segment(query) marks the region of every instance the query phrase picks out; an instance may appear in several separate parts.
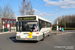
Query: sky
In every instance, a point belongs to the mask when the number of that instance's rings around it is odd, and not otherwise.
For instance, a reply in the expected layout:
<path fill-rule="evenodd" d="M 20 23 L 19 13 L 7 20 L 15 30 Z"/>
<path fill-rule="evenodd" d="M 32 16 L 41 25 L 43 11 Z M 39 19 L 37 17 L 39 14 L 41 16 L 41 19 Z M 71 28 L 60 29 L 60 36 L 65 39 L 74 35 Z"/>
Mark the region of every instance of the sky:
<path fill-rule="evenodd" d="M 53 24 L 54 22 L 54 21 L 56 18 L 64 15 L 64 16 L 67 15 L 75 15 L 75 0 L 31 0 L 31 3 L 33 7 L 33 10 L 35 10 L 35 15 L 38 15 L 52 22 Z M 5 8 L 3 7 L 7 5 L 11 6 L 11 7 L 13 10 L 16 16 L 21 16 L 19 12 L 19 5 L 20 7 L 23 0 L 0 0 L 0 7 Z"/>

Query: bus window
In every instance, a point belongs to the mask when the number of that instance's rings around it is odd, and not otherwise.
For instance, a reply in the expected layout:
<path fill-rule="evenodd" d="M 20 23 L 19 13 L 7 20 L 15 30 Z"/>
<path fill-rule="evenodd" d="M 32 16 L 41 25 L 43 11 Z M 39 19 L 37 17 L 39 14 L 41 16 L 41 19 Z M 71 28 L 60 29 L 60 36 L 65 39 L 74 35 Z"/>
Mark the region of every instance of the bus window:
<path fill-rule="evenodd" d="M 38 31 L 37 24 L 37 22 L 33 23 L 35 22 L 21 22 L 17 23 L 17 31 L 19 29 L 19 31 L 34 31 L 32 32 Z M 20 28 L 18 28 L 18 27 L 19 27 Z"/>

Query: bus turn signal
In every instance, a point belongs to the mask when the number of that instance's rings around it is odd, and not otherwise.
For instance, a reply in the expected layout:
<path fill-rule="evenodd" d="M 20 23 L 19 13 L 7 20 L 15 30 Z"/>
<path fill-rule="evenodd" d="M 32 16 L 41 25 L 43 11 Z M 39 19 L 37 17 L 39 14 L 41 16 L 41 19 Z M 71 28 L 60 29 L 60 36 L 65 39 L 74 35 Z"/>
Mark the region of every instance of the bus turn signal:
<path fill-rule="evenodd" d="M 16 34 L 17 34 L 17 33 L 16 32 Z"/>
<path fill-rule="evenodd" d="M 40 33 L 35 33 L 38 34 Z"/>

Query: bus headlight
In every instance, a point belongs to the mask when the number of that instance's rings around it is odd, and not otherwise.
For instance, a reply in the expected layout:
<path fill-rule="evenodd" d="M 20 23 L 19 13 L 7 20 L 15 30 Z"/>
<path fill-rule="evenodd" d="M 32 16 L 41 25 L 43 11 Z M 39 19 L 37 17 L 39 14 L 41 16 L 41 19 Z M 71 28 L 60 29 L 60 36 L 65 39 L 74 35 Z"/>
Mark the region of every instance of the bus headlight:
<path fill-rule="evenodd" d="M 20 38 L 20 36 L 16 36 L 16 38 Z"/>

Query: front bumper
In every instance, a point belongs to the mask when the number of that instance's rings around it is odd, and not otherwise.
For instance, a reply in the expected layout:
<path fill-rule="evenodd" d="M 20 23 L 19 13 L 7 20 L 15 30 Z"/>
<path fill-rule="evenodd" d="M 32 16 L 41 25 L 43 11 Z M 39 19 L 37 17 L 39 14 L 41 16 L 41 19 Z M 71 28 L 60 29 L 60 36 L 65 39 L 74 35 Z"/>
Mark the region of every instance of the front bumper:
<path fill-rule="evenodd" d="M 38 36 L 35 36 L 31 38 L 20 38 L 20 36 L 16 36 L 16 40 L 20 40 L 29 41 L 39 41 Z"/>

